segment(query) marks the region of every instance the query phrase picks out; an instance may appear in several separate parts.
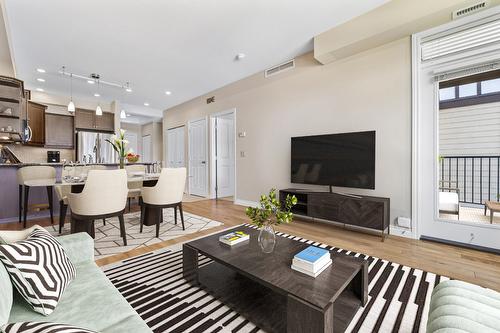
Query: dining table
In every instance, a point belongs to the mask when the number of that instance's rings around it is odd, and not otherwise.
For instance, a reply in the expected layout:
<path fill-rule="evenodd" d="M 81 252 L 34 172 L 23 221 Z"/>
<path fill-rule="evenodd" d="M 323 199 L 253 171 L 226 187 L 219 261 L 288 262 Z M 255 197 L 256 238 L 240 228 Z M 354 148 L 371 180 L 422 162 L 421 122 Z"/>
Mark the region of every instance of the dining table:
<path fill-rule="evenodd" d="M 86 177 L 81 175 L 79 176 L 67 176 L 60 179 L 54 178 L 32 180 L 25 182 L 25 186 L 32 187 L 43 187 L 50 188 L 50 194 L 54 186 L 71 186 L 71 193 L 81 193 L 85 187 Z M 130 173 L 127 178 L 128 184 L 142 182 L 142 187 L 152 187 L 156 185 L 160 175 L 159 173 L 141 173 Z M 152 225 L 156 225 L 156 221 L 161 218 L 161 212 L 154 208 L 145 208 L 144 215 L 144 219 L 143 223 L 148 226 Z M 49 194 L 49 207 L 52 217 L 53 207 L 52 196 Z M 23 208 L 27 201 L 26 197 Z M 24 215 L 24 219 L 26 220 L 26 215 Z"/>

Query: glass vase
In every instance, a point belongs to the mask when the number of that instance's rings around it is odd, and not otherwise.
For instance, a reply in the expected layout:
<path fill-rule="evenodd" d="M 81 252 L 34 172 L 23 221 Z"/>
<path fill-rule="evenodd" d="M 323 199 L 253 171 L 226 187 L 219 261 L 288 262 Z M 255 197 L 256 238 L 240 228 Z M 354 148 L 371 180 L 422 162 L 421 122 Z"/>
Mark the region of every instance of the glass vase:
<path fill-rule="evenodd" d="M 125 158 L 121 157 L 120 159 L 119 157 L 119 167 L 120 169 L 124 169 L 125 165 Z"/>
<path fill-rule="evenodd" d="M 273 224 L 267 223 L 261 227 L 258 238 L 258 241 L 261 248 L 264 253 L 272 253 L 274 250 L 276 243 L 276 238 L 275 231 L 272 225 Z"/>

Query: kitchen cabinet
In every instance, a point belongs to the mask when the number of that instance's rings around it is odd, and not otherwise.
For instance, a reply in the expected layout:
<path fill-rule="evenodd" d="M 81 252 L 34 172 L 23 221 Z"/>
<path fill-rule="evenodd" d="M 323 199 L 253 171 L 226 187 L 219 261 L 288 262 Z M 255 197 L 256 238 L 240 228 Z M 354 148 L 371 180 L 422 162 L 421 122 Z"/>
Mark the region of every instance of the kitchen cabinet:
<path fill-rule="evenodd" d="M 77 109 L 75 113 L 75 128 L 80 130 L 103 131 L 110 132 L 114 132 L 114 113 L 103 112 L 103 116 L 97 116 L 94 111 L 91 110 Z"/>
<path fill-rule="evenodd" d="M 27 116 L 28 124 L 31 129 L 31 140 L 27 143 L 28 145 L 43 146 L 45 143 L 45 113 L 47 106 L 37 103 L 28 100 L 27 107 Z"/>
<path fill-rule="evenodd" d="M 46 147 L 57 148 L 74 148 L 75 133 L 74 132 L 74 116 L 64 115 L 45 113 L 45 125 L 46 129 L 45 144 Z"/>

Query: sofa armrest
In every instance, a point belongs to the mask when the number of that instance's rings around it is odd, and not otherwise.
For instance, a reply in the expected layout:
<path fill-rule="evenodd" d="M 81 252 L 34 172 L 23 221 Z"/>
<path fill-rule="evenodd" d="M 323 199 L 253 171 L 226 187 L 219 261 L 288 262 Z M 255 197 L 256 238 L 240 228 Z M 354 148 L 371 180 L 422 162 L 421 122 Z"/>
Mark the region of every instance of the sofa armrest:
<path fill-rule="evenodd" d="M 94 241 L 91 236 L 84 232 L 79 233 L 61 236 L 57 238 L 63 247 L 67 255 L 73 264 L 77 265 L 80 263 L 91 261 L 94 261 Z"/>

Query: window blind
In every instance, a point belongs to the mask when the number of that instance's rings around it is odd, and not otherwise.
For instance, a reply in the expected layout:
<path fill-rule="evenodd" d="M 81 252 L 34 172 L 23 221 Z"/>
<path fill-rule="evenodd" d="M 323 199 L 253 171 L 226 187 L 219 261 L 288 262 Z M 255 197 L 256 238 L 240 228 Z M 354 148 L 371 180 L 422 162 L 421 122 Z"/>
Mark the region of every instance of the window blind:
<path fill-rule="evenodd" d="M 475 48 L 497 43 L 500 45 L 500 19 L 497 19 L 471 27 L 426 41 L 421 44 L 421 57 L 422 61 L 426 61 L 449 55 L 466 51 Z"/>

